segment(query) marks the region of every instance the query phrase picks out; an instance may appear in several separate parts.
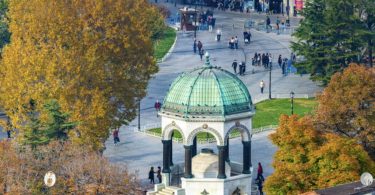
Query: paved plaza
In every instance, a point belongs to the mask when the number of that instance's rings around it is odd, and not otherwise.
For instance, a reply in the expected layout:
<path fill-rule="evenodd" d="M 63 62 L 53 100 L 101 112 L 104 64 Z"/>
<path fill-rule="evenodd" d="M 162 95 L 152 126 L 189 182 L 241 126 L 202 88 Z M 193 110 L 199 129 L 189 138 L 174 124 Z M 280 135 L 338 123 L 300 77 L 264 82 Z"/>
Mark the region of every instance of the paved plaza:
<path fill-rule="evenodd" d="M 251 30 L 252 36 L 251 44 L 245 46 L 242 40 L 243 27 L 244 23 L 248 18 L 265 19 L 265 15 L 251 14 L 252 15 L 236 12 L 214 12 L 214 17 L 216 17 L 216 26 L 222 27 L 222 41 L 219 42 L 215 41 L 216 32 L 200 31 L 197 32 L 197 39 L 203 43 L 203 48 L 210 53 L 211 59 L 211 63 L 229 71 L 233 72 L 231 65 L 234 59 L 247 62 L 246 73 L 244 76 L 238 76 L 248 88 L 254 103 L 267 99 L 268 93 L 260 94 L 259 83 L 261 80 L 265 80 L 267 92 L 268 88 L 269 72 L 262 67 L 251 66 L 251 59 L 255 52 L 262 53 L 268 52 L 275 56 L 281 55 L 289 59 L 291 50 L 289 49 L 291 38 L 290 34 L 277 35 L 274 33 L 268 33 L 261 31 Z M 156 100 L 162 101 L 168 90 L 170 85 L 175 78 L 184 71 L 188 71 L 203 65 L 198 55 L 193 53 L 192 44 L 193 46 L 194 33 L 190 32 L 184 33 L 180 31 L 177 35 L 177 41 L 173 50 L 169 57 L 163 62 L 159 64 L 159 72 L 153 76 L 148 85 L 148 94 L 141 102 L 141 126 L 160 123 L 160 118 L 156 118 L 156 111 L 152 108 Z M 108 157 L 111 162 L 126 165 L 131 172 L 137 172 L 143 185 L 146 186 L 147 182 L 147 175 L 150 166 L 162 166 L 162 147 L 161 138 L 153 137 L 135 131 L 139 120 L 135 119 L 129 126 L 123 126 L 120 131 L 120 135 L 121 143 L 115 147 L 112 136 L 106 143 L 106 148 L 104 155 Z M 299 96 L 303 97 L 308 96 L 314 96 L 321 88 L 311 81 L 309 79 L 308 75 L 294 75 L 282 76 L 280 68 L 276 65 L 277 57 L 274 57 L 273 62 L 275 68 L 272 72 L 272 91 L 273 97 L 288 97 L 289 92 L 294 91 Z M 265 177 L 269 175 L 274 171 L 271 166 L 272 157 L 277 148 L 269 141 L 268 136 L 271 132 L 262 132 L 264 133 L 255 134 L 252 139 L 252 163 L 256 172 L 256 162 L 261 162 L 264 166 Z M 238 162 L 242 162 L 242 141 L 238 138 L 230 140 L 230 159 Z M 177 143 L 173 143 L 173 155 L 174 163 L 182 163 L 184 159 L 184 152 L 183 145 Z M 233 36 L 238 36 L 240 41 L 239 50 L 232 50 L 228 48 L 228 39 Z M 216 144 L 198 144 L 198 151 L 205 146 L 216 150 Z M 172 10 L 172 15 L 176 13 L 176 8 L 170 4 L 166 4 Z M 293 18 L 291 22 L 292 26 L 297 24 L 298 18 Z M 275 21 L 276 16 L 271 16 L 272 23 Z"/>
<path fill-rule="evenodd" d="M 204 49 L 210 53 L 211 59 L 211 63 L 222 68 L 232 72 L 231 64 L 235 58 L 238 61 L 245 61 L 245 55 L 247 61 L 246 74 L 239 77 L 245 84 L 248 88 L 254 103 L 268 98 L 268 93 L 260 94 L 259 83 L 261 80 L 265 80 L 267 92 L 268 92 L 268 84 L 269 72 L 262 67 L 257 67 L 251 66 L 251 59 L 255 52 L 261 53 L 269 52 L 274 56 L 273 63 L 275 68 L 272 72 L 272 91 L 273 97 L 286 97 L 292 91 L 301 96 L 312 96 L 322 88 L 310 81 L 308 75 L 294 75 L 282 76 L 280 68 L 276 64 L 278 55 L 289 58 L 291 50 L 289 49 L 291 38 L 289 34 L 276 35 L 275 33 L 268 33 L 260 31 L 251 30 L 252 35 L 252 41 L 250 45 L 244 46 L 242 39 L 243 25 L 245 20 L 249 18 L 256 19 L 265 19 L 265 15 L 237 13 L 233 12 L 214 12 L 214 17 L 217 17 L 216 26 L 222 26 L 223 33 L 221 42 L 215 42 L 215 32 L 201 31 L 197 31 L 197 40 L 202 41 Z M 188 71 L 203 65 L 198 55 L 193 53 L 192 49 L 194 33 L 190 32 L 186 33 L 178 32 L 177 37 L 177 41 L 171 55 L 163 62 L 159 64 L 159 72 L 153 76 L 148 85 L 148 94 L 141 102 L 141 125 L 153 124 L 160 123 L 160 118 L 156 118 L 156 113 L 153 107 L 154 103 L 157 99 L 162 101 L 168 90 L 170 85 L 175 78 L 184 71 Z M 133 130 L 137 127 L 137 118 L 127 126 L 123 126 L 120 131 L 121 143 L 115 147 L 112 136 L 107 140 L 104 155 L 110 159 L 110 161 L 122 165 L 127 166 L 131 172 L 137 172 L 143 185 L 147 187 L 147 175 L 150 166 L 162 166 L 162 147 L 161 138 L 152 137 Z M 264 166 L 264 175 L 267 176 L 273 172 L 271 165 L 273 155 L 277 148 L 269 141 L 268 136 L 271 132 L 263 132 L 252 136 L 252 163 L 256 172 L 256 162 L 261 162 Z M 230 139 L 230 159 L 238 162 L 242 162 L 242 144 L 240 138 Z M 184 159 L 184 152 L 183 145 L 178 143 L 173 143 L 173 153 L 174 163 L 182 163 Z M 228 43 L 228 39 L 233 36 L 238 36 L 240 41 L 240 49 L 236 50 L 232 50 L 227 47 Z M 215 144 L 198 144 L 198 151 L 204 147 L 216 148 Z M 175 15 L 176 9 L 171 4 L 166 4 Z M 297 24 L 298 19 L 294 18 L 291 20 L 292 26 Z M 0 139 L 6 136 L 5 132 L 0 132 Z M 275 21 L 276 16 L 271 16 L 272 23 Z"/>

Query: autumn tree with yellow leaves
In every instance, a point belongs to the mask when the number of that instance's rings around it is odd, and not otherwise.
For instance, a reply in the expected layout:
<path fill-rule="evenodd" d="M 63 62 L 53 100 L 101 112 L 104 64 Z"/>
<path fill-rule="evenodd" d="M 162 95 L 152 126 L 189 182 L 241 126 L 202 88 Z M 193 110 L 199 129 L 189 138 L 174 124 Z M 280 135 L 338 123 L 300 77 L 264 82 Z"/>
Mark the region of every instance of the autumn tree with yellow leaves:
<path fill-rule="evenodd" d="M 313 120 L 310 115 L 300 118 L 296 115 L 288 116 L 284 115 L 280 117 L 280 122 L 276 132 L 270 135 L 272 142 L 278 147 L 278 151 L 275 153 L 273 165 L 275 169 L 274 173 L 265 180 L 265 192 L 270 195 L 275 194 L 299 194 L 305 192 L 328 187 L 357 180 L 363 172 L 369 172 L 375 175 L 375 164 L 361 145 L 359 145 L 355 139 L 342 137 L 335 134 L 318 131 L 315 127 Z"/>
<path fill-rule="evenodd" d="M 37 112 L 43 115 L 43 107 L 47 100 L 53 99 L 57 100 L 63 112 L 70 114 L 70 120 L 80 122 L 75 130 L 69 132 L 69 137 L 73 142 L 88 145 L 95 149 L 101 148 L 104 141 L 109 135 L 109 128 L 127 123 L 135 117 L 136 104 L 139 99 L 145 96 L 147 84 L 151 75 L 157 71 L 157 67 L 153 58 L 152 35 L 152 20 L 147 12 L 151 12 L 154 20 L 162 20 L 161 15 L 155 14 L 155 8 L 148 4 L 147 0 L 71 0 L 61 1 L 39 0 L 18 0 L 9 2 L 9 28 L 12 35 L 10 42 L 4 49 L 0 69 L 0 104 L 10 118 L 14 127 L 18 129 L 21 137 L 27 118 L 27 104 L 34 100 Z"/>
<path fill-rule="evenodd" d="M 319 130 L 330 132 L 349 138 L 355 138 L 364 147 L 374 161 L 375 159 L 375 68 L 369 68 L 362 65 L 352 64 L 341 73 L 336 73 L 332 78 L 330 82 L 318 99 L 319 104 L 315 116 L 315 122 Z"/>

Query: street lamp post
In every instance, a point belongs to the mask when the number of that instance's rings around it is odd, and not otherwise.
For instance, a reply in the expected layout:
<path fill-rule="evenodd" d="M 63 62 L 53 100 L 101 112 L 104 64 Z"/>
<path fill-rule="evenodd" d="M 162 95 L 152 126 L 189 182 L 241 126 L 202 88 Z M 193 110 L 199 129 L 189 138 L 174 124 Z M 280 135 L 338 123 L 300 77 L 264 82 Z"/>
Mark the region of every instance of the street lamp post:
<path fill-rule="evenodd" d="M 140 123 L 141 119 L 141 98 L 139 98 L 138 101 L 138 131 L 141 131 L 141 127 Z"/>
<path fill-rule="evenodd" d="M 194 38 L 196 38 L 197 24 L 197 0 L 195 0 L 195 17 L 194 32 Z"/>
<path fill-rule="evenodd" d="M 272 99 L 271 92 L 271 79 L 272 67 L 272 63 L 270 63 L 269 66 L 270 66 L 269 69 L 269 99 Z"/>
<path fill-rule="evenodd" d="M 293 116 L 294 112 L 294 97 L 295 93 L 292 91 L 291 93 L 290 91 L 291 103 L 291 113 Z"/>
<path fill-rule="evenodd" d="M 287 0 L 286 13 L 287 11 L 287 18 L 286 22 L 287 26 L 290 26 L 290 5 L 289 0 Z"/>

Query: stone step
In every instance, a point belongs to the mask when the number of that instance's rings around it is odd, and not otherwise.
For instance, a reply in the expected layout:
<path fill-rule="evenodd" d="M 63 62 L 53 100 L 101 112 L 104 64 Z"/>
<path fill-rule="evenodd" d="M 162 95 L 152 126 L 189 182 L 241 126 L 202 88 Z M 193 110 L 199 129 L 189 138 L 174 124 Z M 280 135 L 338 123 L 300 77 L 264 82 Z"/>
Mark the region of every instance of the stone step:
<path fill-rule="evenodd" d="M 172 193 L 163 191 L 160 191 L 155 194 L 157 195 L 174 195 L 173 191 Z"/>
<path fill-rule="evenodd" d="M 157 192 L 156 195 L 174 195 L 174 190 L 179 189 L 180 189 L 180 188 L 172 186 L 167 186 L 169 187 L 164 188 L 160 191 Z"/>

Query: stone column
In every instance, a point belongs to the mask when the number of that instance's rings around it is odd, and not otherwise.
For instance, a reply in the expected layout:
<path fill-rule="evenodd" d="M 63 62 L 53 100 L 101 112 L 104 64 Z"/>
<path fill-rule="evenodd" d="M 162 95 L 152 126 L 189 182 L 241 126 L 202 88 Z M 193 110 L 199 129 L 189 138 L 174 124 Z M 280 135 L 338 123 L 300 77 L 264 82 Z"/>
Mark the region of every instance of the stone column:
<path fill-rule="evenodd" d="M 163 146 L 163 168 L 162 172 L 165 173 L 170 173 L 170 158 L 169 160 L 170 154 L 170 150 L 171 140 L 162 140 Z"/>
<path fill-rule="evenodd" d="M 188 145 L 184 145 L 185 151 L 185 170 L 184 177 L 187 178 L 193 178 L 192 171 L 192 153 L 193 147 L 192 145 L 186 146 Z"/>
<path fill-rule="evenodd" d="M 169 157 L 169 165 L 172 166 L 173 166 L 173 138 L 174 132 L 172 132 L 170 145 L 170 149 L 169 152 L 170 150 Z"/>
<path fill-rule="evenodd" d="M 217 178 L 221 179 L 225 179 L 226 178 L 225 171 L 225 146 L 217 146 L 218 148 L 218 165 L 219 171 L 218 169 L 218 174 Z"/>
<path fill-rule="evenodd" d="M 243 145 L 243 169 L 242 173 L 245 174 L 250 174 L 251 155 L 251 141 L 242 141 Z"/>
<path fill-rule="evenodd" d="M 193 158 L 197 153 L 197 137 L 195 137 L 193 141 L 192 156 Z"/>
<path fill-rule="evenodd" d="M 225 161 L 229 163 L 230 162 L 229 153 L 229 136 L 227 139 L 227 145 L 225 147 Z"/>

